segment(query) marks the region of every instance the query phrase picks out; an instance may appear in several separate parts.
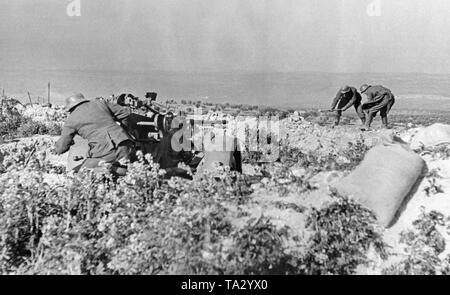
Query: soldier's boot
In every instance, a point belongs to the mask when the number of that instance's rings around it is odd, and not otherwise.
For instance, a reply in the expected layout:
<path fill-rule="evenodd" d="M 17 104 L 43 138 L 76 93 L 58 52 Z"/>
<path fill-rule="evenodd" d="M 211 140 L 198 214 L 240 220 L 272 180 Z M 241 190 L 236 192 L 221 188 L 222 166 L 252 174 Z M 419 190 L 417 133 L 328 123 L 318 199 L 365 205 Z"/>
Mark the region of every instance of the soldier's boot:
<path fill-rule="evenodd" d="M 127 167 L 125 166 L 114 166 L 111 168 L 111 172 L 117 176 L 125 176 L 127 173 Z"/>
<path fill-rule="evenodd" d="M 337 126 L 339 125 L 342 113 L 341 111 L 337 111 L 335 118 L 334 126 L 333 127 Z"/>
<path fill-rule="evenodd" d="M 387 115 L 382 115 L 382 123 L 384 127 L 385 128 L 389 129 L 389 127 Z"/>
<path fill-rule="evenodd" d="M 365 125 L 366 120 L 365 116 L 361 116 L 360 118 L 362 125 Z"/>
<path fill-rule="evenodd" d="M 370 112 L 367 112 L 366 115 L 365 123 L 365 127 L 361 130 L 365 131 L 369 131 L 370 129 L 371 124 L 374 118 L 375 114 Z"/>

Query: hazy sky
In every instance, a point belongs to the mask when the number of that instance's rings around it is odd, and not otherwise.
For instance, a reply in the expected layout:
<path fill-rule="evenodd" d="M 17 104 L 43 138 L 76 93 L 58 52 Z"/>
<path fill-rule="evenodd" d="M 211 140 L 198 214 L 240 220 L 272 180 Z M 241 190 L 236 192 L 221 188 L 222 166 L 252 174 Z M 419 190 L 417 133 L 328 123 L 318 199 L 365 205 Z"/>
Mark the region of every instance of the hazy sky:
<path fill-rule="evenodd" d="M 0 68 L 7 69 L 61 69 L 126 70 L 135 69 L 191 71 L 303 71 L 346 72 L 407 72 L 450 73 L 450 0 L 379 0 L 382 15 L 371 17 L 366 13 L 367 6 L 375 0 L 134 0 L 81 0 L 81 17 L 70 17 L 65 13 L 70 0 L 0 0 Z"/>

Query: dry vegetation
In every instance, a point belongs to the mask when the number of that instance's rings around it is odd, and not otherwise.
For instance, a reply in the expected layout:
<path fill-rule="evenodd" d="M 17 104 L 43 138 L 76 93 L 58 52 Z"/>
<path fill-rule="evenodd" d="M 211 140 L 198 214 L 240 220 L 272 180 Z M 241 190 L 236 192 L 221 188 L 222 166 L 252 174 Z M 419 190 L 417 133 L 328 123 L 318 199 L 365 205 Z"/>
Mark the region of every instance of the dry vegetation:
<path fill-rule="evenodd" d="M 279 161 L 272 163 L 258 163 L 260 154 L 246 151 L 244 173 L 238 174 L 219 168 L 215 173 L 195 175 L 193 181 L 178 178 L 166 179 L 163 171 L 147 156 L 139 155 L 140 161 L 130 164 L 127 175 L 117 179 L 106 168 L 102 171 L 85 171 L 77 175 L 67 174 L 64 167 L 52 153 L 55 136 L 35 137 L 0 144 L 0 273 L 5 274 L 355 274 L 360 267 L 371 265 L 376 259 L 387 260 L 394 254 L 383 238 L 383 229 L 379 227 L 372 212 L 351 200 L 337 195 L 328 189 L 331 179 L 347 174 L 362 160 L 366 151 L 377 142 L 372 139 L 385 134 L 373 133 L 361 134 L 355 126 L 340 127 L 333 131 L 323 125 L 330 122 L 318 113 L 304 112 L 301 121 L 286 112 L 288 137 L 280 138 L 281 152 Z M 449 273 L 449 260 L 441 255 L 445 248 L 445 240 L 436 228 L 448 225 L 447 217 L 434 211 L 424 213 L 415 221 L 411 220 L 410 229 L 398 237 L 406 248 L 402 258 L 378 271 L 391 274 L 414 274 Z M 43 107 L 29 108 L 25 111 L 7 114 L 1 122 L 0 133 L 5 139 L 42 134 L 58 135 L 64 115 L 62 111 Z M 422 151 L 440 159 L 449 155 L 449 149 Z M 430 180 L 430 198 L 436 197 L 439 180 Z M 407 119 L 403 123 L 424 124 L 423 118 L 418 117 L 418 121 Z M 438 179 L 437 174 L 430 174 L 428 179 Z M 408 129 L 406 125 L 394 131 Z M 184 108 L 189 107 L 189 102 L 184 102 Z"/>

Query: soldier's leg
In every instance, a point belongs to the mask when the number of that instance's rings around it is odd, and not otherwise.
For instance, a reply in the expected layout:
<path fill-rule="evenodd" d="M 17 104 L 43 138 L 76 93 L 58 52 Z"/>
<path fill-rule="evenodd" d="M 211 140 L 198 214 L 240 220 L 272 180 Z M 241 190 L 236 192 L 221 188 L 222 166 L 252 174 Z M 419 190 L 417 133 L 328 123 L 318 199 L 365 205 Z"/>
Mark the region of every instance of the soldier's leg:
<path fill-rule="evenodd" d="M 341 109 L 345 107 L 348 104 L 349 100 L 350 99 L 348 99 L 344 98 L 340 99 L 338 104 L 337 105 L 338 112 L 337 110 L 335 117 L 335 122 L 334 124 L 335 126 L 339 125 L 342 114 L 342 113 Z"/>
<path fill-rule="evenodd" d="M 82 163 L 78 169 L 73 171 L 77 172 L 83 168 L 91 169 L 101 171 L 104 169 L 98 165 L 102 162 L 103 162 L 112 164 L 111 171 L 117 175 L 122 176 L 126 174 L 126 167 L 118 165 L 118 163 L 114 160 L 116 156 L 116 151 L 112 151 L 111 153 L 101 158 L 88 158 Z"/>
<path fill-rule="evenodd" d="M 387 105 L 380 110 L 380 114 L 382 119 L 383 126 L 386 128 L 389 128 L 388 119 L 388 114 L 390 111 L 392 107 L 395 102 L 395 100 L 392 95 L 392 98 L 388 101 Z"/>
<path fill-rule="evenodd" d="M 365 114 L 365 128 L 366 130 L 370 129 L 371 124 L 376 114 L 376 113 L 369 111 L 368 110 Z"/>
<path fill-rule="evenodd" d="M 384 108 L 380 110 L 380 114 L 383 126 L 386 128 L 388 128 L 388 124 L 387 111 L 387 106 L 385 107 Z"/>
<path fill-rule="evenodd" d="M 126 175 L 127 170 L 127 166 L 126 165 L 122 165 L 121 166 L 120 161 L 126 160 L 127 161 L 132 162 L 136 160 L 136 151 L 134 143 L 130 140 L 123 142 L 119 144 L 116 151 L 115 152 L 115 159 L 111 161 L 112 165 L 112 170 L 115 174 L 119 176 L 123 176 Z"/>
<path fill-rule="evenodd" d="M 101 160 L 100 158 L 88 158 L 84 160 L 84 161 L 81 165 L 80 169 L 83 168 L 87 168 L 92 169 L 98 167 L 99 164 Z"/>
<path fill-rule="evenodd" d="M 391 99 L 388 104 L 387 111 L 387 113 L 389 113 L 395 103 L 395 97 L 392 95 Z"/>
<path fill-rule="evenodd" d="M 85 168 L 94 169 L 99 167 L 100 162 L 111 163 L 113 166 L 113 172 L 119 175 L 125 175 L 126 171 L 126 167 L 119 165 L 118 161 L 122 159 L 127 159 L 131 161 L 133 158 L 133 154 L 134 148 L 133 150 L 134 143 L 131 141 L 125 141 L 119 145 L 117 149 L 112 151 L 108 154 L 100 158 L 87 158 L 82 164 L 80 168 Z"/>
<path fill-rule="evenodd" d="M 336 126 L 339 125 L 342 113 L 343 112 L 339 110 L 339 111 L 336 112 L 334 125 Z"/>
<path fill-rule="evenodd" d="M 388 106 L 390 101 L 390 97 L 387 95 L 385 95 L 383 99 L 378 103 L 368 110 L 371 112 L 376 113 L 384 109 Z"/>
<path fill-rule="evenodd" d="M 119 144 L 116 151 L 114 161 L 117 162 L 123 159 L 131 162 L 135 160 L 136 156 L 136 152 L 134 144 L 130 139 Z"/>
<path fill-rule="evenodd" d="M 354 106 L 355 110 L 363 125 L 365 124 L 366 120 L 365 115 L 362 108 L 362 104 L 355 104 Z"/>
<path fill-rule="evenodd" d="M 385 111 L 381 114 L 383 125 L 385 121 L 386 122 L 387 119 L 383 119 L 384 118 L 386 117 L 387 118 L 385 114 L 386 114 L 387 107 L 390 101 L 390 97 L 387 95 L 385 95 L 383 99 L 377 104 L 368 110 L 369 116 L 368 118 L 366 115 L 366 127 L 370 127 L 370 126 L 375 116 L 380 110 L 380 114 L 382 110 Z M 369 118 L 370 122 L 367 121 Z"/>

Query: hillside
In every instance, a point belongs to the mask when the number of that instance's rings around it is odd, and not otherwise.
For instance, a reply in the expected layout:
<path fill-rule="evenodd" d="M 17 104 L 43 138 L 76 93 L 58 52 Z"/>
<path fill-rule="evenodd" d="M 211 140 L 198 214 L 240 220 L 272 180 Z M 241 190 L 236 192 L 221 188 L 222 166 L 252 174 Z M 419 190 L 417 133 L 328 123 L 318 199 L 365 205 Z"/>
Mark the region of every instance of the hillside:
<path fill-rule="evenodd" d="M 337 194 L 331 186 L 354 171 L 371 147 L 400 138 L 409 143 L 421 127 L 439 121 L 447 124 L 448 117 L 439 113 L 428 114 L 398 113 L 393 116 L 394 128 L 387 130 L 380 129 L 377 117 L 374 131 L 362 132 L 353 116 L 345 117 L 342 127 L 330 128 L 331 119 L 318 111 L 285 111 L 280 125 L 285 132 L 279 139 L 280 148 L 279 162 L 259 163 L 260 154 L 244 148 L 244 166 L 242 175 L 218 167 L 214 173 L 194 175 L 194 181 L 177 178 L 166 179 L 163 172 L 149 158 L 142 155 L 139 161 L 130 165 L 126 176 L 117 179 L 107 171 L 86 171 L 78 175 L 65 172 L 66 155 L 56 156 L 51 151 L 64 117 L 62 110 L 40 106 L 28 107 L 14 115 L 6 114 L 0 129 L 4 141 L 0 146 L 0 269 L 1 273 L 49 274 L 285 274 L 413 274 L 450 273 L 450 249 L 447 228 L 450 224 L 450 148 L 446 147 L 417 150 L 428 166 L 428 172 L 392 227 L 383 228 L 371 211 L 349 198 Z M 220 109 L 213 116 L 234 116 Z M 179 110 L 180 104 L 172 104 L 173 108 Z"/>

